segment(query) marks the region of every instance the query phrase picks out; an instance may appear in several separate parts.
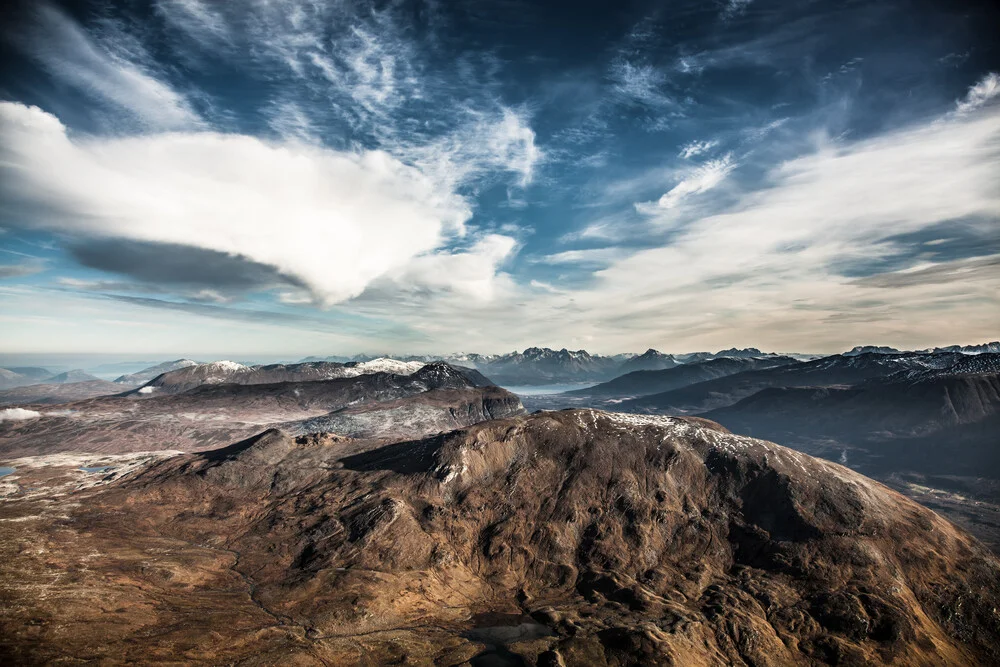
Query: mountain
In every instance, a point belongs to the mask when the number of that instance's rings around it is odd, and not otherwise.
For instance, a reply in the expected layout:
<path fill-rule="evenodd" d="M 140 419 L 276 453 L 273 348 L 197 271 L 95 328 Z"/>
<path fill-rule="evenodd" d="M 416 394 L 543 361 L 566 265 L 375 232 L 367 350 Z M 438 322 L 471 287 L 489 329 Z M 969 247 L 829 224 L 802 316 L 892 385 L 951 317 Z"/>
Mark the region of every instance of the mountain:
<path fill-rule="evenodd" d="M 33 382 L 43 382 L 53 377 L 54 374 L 46 368 L 36 367 L 12 367 L 5 369 L 21 376 Z"/>
<path fill-rule="evenodd" d="M 11 368 L 0 368 L 0 390 L 34 384 L 43 382 L 53 377 L 53 374 L 44 368 L 30 367 L 13 367 Z"/>
<path fill-rule="evenodd" d="M 375 373 L 412 374 L 425 366 L 424 362 L 405 362 L 392 359 L 382 358 L 364 362 L 337 363 L 333 362 L 315 362 L 292 364 L 277 364 L 261 366 L 248 366 L 230 361 L 221 361 L 187 366 L 163 373 L 144 384 L 137 392 L 141 394 L 166 393 L 178 393 L 206 384 L 267 384 L 281 382 L 302 382 L 343 378 Z"/>
<path fill-rule="evenodd" d="M 776 355 L 773 353 L 765 353 L 756 348 L 751 347 L 749 348 L 729 348 L 715 353 L 705 352 L 699 352 L 687 353 L 675 355 L 676 359 L 684 363 L 693 363 L 713 359 L 726 357 L 731 358 L 757 358 Z"/>
<path fill-rule="evenodd" d="M 866 353 L 897 354 L 916 353 L 936 354 L 947 353 L 975 354 L 994 353 L 1000 353 L 1000 342 L 991 342 L 978 345 L 969 345 L 963 346 L 957 345 L 905 352 L 892 347 L 882 346 L 857 346 L 850 351 L 843 354 L 850 356 Z"/>
<path fill-rule="evenodd" d="M 798 363 L 790 357 L 773 356 L 761 358 L 739 358 L 725 357 L 690 363 L 656 371 L 638 371 L 625 374 L 610 381 L 587 388 L 568 392 L 567 395 L 618 399 L 659 393 L 705 381 L 710 379 L 719 378 L 750 370 L 771 368 Z"/>
<path fill-rule="evenodd" d="M 758 392 L 730 406 L 712 410 L 704 415 L 738 432 L 759 437 L 780 439 L 798 448 L 832 457 L 839 455 L 869 473 L 903 472 L 980 477 L 1000 480 L 1000 452 L 996 448 L 1000 422 L 1000 355 L 985 354 L 960 361 L 947 369 L 927 369 L 874 378 L 851 387 L 772 387 Z M 963 433 L 965 437 L 955 438 L 955 433 Z"/>
<path fill-rule="evenodd" d="M 272 429 L 222 449 L 161 459 L 120 459 L 131 472 L 101 471 L 113 482 L 68 492 L 55 506 L 41 497 L 2 506 L 0 579 L 7 581 L 4 644 L 10 664 L 44 664 L 69 656 L 104 663 L 177 658 L 200 664 L 746 665 L 837 664 L 975 665 L 992 663 L 1000 650 L 1000 564 L 982 545 L 929 510 L 842 466 L 759 440 L 736 436 L 709 421 L 570 410 L 495 420 L 438 435 L 383 445 L 320 435 L 293 438 Z M 25 460 L 16 483 L 40 488 L 66 473 Z M 60 571 L 72 581 L 52 583 Z"/>
<path fill-rule="evenodd" d="M 476 371 L 433 362 L 408 375 L 377 372 L 323 380 L 256 383 L 207 382 L 183 391 L 135 391 L 66 404 L 59 411 L 30 422 L 0 423 L 0 454 L 21 456 L 71 451 L 116 453 L 159 450 L 202 450 L 239 440 L 273 425 L 301 434 L 322 430 L 353 437 L 415 437 L 524 411 L 518 397 L 491 384 Z M 222 365 L 222 372 L 242 373 L 235 365 Z M 182 373 L 199 367 L 191 367 L 170 373 Z"/>
<path fill-rule="evenodd" d="M 892 347 L 884 346 L 874 346 L 868 345 L 866 346 L 856 346 L 849 351 L 844 353 L 844 356 L 857 356 L 861 354 L 867 354 L 871 353 L 880 354 L 902 354 L 903 352 Z"/>
<path fill-rule="evenodd" d="M 673 355 L 661 353 L 654 349 L 650 348 L 643 354 L 626 359 L 618 368 L 616 372 L 622 374 L 637 371 L 650 371 L 661 370 L 675 367 L 680 364 Z"/>
<path fill-rule="evenodd" d="M 620 364 L 614 358 L 588 354 L 586 350 L 570 351 L 564 348 L 558 351 L 547 348 L 532 347 L 520 352 L 515 352 L 475 363 L 475 367 L 496 383 L 503 385 L 532 385 L 580 382 L 612 377 Z"/>
<path fill-rule="evenodd" d="M 91 375 L 82 370 L 72 370 L 55 375 L 45 380 L 45 384 L 63 384 L 89 382 L 101 382 L 100 378 Z"/>
<path fill-rule="evenodd" d="M 167 372 L 198 365 L 198 362 L 187 359 L 179 359 L 154 365 L 134 373 L 122 375 L 116 378 L 114 382 L 118 384 L 131 385 L 139 385 L 144 384 Z"/>
<path fill-rule="evenodd" d="M 664 392 L 621 402 L 621 409 L 640 412 L 700 413 L 730 405 L 763 389 L 774 387 L 791 387 L 851 385 L 873 378 L 885 376 L 901 371 L 946 368 L 962 359 L 959 353 L 926 354 L 919 353 L 893 354 L 864 353 L 853 356 L 835 355 L 811 361 L 785 365 L 767 369 L 746 371 Z"/>
<path fill-rule="evenodd" d="M 965 354 L 969 354 L 1000 353 L 1000 341 L 992 342 L 978 345 L 958 346 L 951 346 L 940 348 L 934 348 L 933 352 L 959 352 Z"/>

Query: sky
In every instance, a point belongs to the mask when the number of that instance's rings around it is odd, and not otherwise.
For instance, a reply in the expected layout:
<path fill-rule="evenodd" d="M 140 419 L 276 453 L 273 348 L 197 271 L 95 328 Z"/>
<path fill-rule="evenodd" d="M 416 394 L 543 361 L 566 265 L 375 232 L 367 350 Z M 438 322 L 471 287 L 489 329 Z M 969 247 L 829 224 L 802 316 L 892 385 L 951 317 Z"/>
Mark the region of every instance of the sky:
<path fill-rule="evenodd" d="M 32 0 L 0 9 L 0 351 L 14 353 L 210 356 L 495 353 L 537 345 L 609 354 L 653 348 L 671 352 L 753 346 L 771 351 L 836 352 L 864 343 L 916 348 L 1000 339 L 1000 9 L 992 2 L 745 0 L 592 3 L 497 0 L 386 2 L 304 0 L 63 2 Z"/>

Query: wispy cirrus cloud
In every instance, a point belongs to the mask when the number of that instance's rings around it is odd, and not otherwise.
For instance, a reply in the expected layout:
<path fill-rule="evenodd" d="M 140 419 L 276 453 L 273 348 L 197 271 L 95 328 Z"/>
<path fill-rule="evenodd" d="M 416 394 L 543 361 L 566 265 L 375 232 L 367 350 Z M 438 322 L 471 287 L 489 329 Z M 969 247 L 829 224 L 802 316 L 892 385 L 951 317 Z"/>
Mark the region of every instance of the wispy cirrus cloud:
<path fill-rule="evenodd" d="M 717 187 L 738 165 L 731 152 L 718 159 L 711 160 L 689 171 L 680 181 L 664 194 L 653 204 L 647 203 L 637 204 L 637 209 L 644 213 L 653 213 L 676 208 L 687 198 L 704 193 Z"/>
<path fill-rule="evenodd" d="M 43 1 L 35 9 L 35 23 L 27 33 L 16 39 L 17 44 L 56 78 L 117 111 L 125 113 L 132 122 L 145 129 L 180 129 L 202 126 L 203 122 L 188 98 L 163 79 L 141 47 L 128 37 L 108 28 L 97 34 L 88 33 L 60 10 Z"/>
<path fill-rule="evenodd" d="M 697 140 L 688 143 L 683 146 L 678 156 L 684 159 L 689 159 L 708 152 L 717 147 L 721 143 L 717 140 Z"/>
<path fill-rule="evenodd" d="M 1000 74 L 990 72 L 982 77 L 982 79 L 972 86 L 971 86 L 964 99 L 958 101 L 956 108 L 956 113 L 963 114 L 969 113 L 986 105 L 1000 95 Z"/>

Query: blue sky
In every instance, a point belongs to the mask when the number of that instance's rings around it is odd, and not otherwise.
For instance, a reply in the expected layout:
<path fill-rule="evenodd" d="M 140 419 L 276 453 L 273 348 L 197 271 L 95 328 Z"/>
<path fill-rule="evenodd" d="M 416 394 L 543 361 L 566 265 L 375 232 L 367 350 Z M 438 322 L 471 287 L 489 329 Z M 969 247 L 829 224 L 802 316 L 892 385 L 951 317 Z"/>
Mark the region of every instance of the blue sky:
<path fill-rule="evenodd" d="M 1000 326 L 1000 51 L 994 32 L 1000 13 L 991 3 L 722 1 L 661 3 L 421 2 L 409 3 L 164 0 L 150 3 L 24 3 L 11 9 L 0 43 L 0 345 L 6 352 L 263 355 L 499 351 L 536 345 L 618 351 L 719 349 L 730 345 L 831 353 L 863 342 L 915 347 L 996 339 Z"/>

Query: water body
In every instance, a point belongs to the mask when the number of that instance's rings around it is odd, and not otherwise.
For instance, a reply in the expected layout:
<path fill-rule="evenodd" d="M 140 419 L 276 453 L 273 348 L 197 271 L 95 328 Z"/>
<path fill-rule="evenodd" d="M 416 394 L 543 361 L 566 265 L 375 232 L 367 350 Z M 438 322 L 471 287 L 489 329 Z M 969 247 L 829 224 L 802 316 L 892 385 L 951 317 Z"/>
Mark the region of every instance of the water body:
<path fill-rule="evenodd" d="M 112 466 L 101 466 L 97 467 L 81 467 L 80 470 L 89 473 L 98 473 L 107 471 L 112 469 Z"/>
<path fill-rule="evenodd" d="M 476 626 L 462 634 L 466 638 L 486 645 L 486 650 L 475 656 L 470 661 L 471 667 L 526 667 L 528 663 L 519 655 L 509 650 L 508 646 L 516 642 L 551 636 L 554 635 L 549 628 L 533 621 L 530 617 L 513 614 L 498 614 L 488 613 L 478 615 L 472 619 Z"/>
<path fill-rule="evenodd" d="M 17 469 L 13 467 L 0 467 L 0 478 L 1 478 L 14 473 Z"/>
<path fill-rule="evenodd" d="M 598 383 L 564 383 L 560 384 L 536 385 L 504 386 L 503 388 L 511 392 L 520 396 L 536 396 L 556 394 L 595 386 Z"/>

